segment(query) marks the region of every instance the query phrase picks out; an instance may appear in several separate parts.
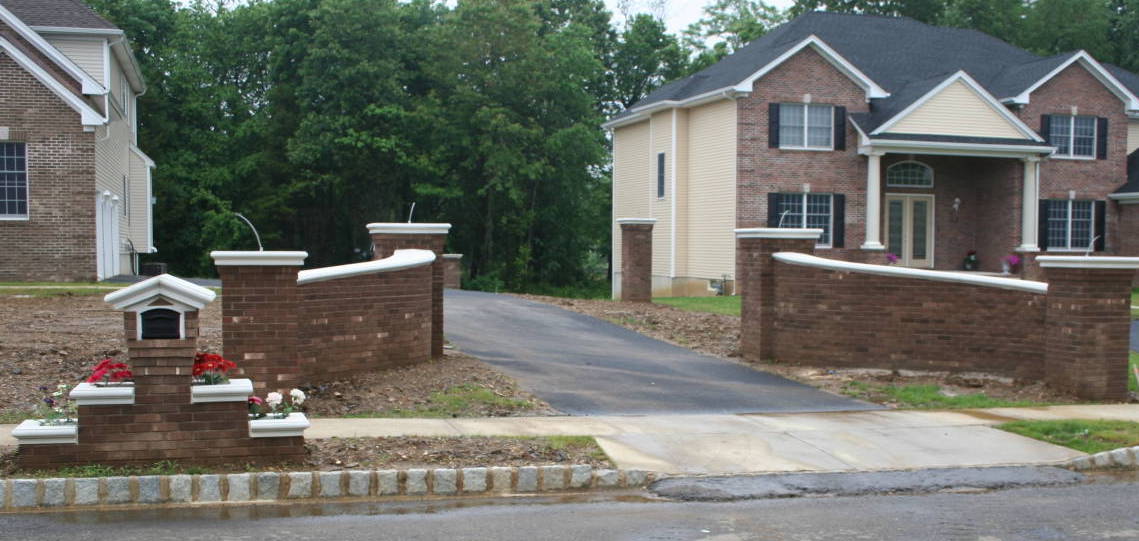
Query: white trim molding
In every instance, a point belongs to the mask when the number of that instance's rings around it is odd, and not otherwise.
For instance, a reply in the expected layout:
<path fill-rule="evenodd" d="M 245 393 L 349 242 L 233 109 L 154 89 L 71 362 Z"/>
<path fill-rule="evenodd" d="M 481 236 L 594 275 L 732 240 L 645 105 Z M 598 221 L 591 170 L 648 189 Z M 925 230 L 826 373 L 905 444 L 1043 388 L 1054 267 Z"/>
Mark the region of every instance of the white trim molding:
<path fill-rule="evenodd" d="M 0 4 L 0 19 L 9 26 L 72 77 L 81 84 L 82 93 L 88 95 L 104 95 L 108 93 L 109 84 L 106 88 L 97 82 L 73 61 L 51 44 L 37 32 L 27 25 L 7 9 Z"/>
<path fill-rule="evenodd" d="M 1078 61 L 1098 80 L 1125 103 L 1126 110 L 1131 111 L 1139 110 L 1139 98 L 1133 93 L 1084 50 L 1080 50 L 1074 54 L 1066 61 L 1027 88 L 1018 95 L 1001 100 L 1017 104 L 1028 104 L 1032 93 L 1043 85 Z"/>
<path fill-rule="evenodd" d="M 990 109 L 1001 117 L 1026 138 L 1043 144 L 1045 140 L 1018 118 L 963 70 L 959 70 L 936 86 L 924 95 L 873 131 L 871 135 L 886 133 L 892 127 L 950 86 L 957 82 L 961 82 L 986 104 Z"/>
<path fill-rule="evenodd" d="M 1126 193 L 1110 194 L 1108 197 L 1122 205 L 1128 205 L 1139 204 L 1139 193 L 1131 192 L 1133 193 Z"/>
<path fill-rule="evenodd" d="M 11 434 L 17 441 L 19 445 L 50 444 L 78 444 L 78 423 L 43 425 L 40 420 L 30 419 L 23 421 L 13 429 Z"/>
<path fill-rule="evenodd" d="M 450 254 L 444 254 L 442 255 L 443 259 L 454 260 L 458 260 L 462 259 L 463 255 L 464 254 L 457 254 L 454 253 Z"/>
<path fill-rule="evenodd" d="M 864 90 L 868 101 L 873 98 L 884 98 L 889 97 L 890 93 L 876 83 L 833 49 L 817 36 L 812 34 L 733 87 L 736 92 L 751 92 L 755 81 L 761 78 L 807 47 L 811 47 L 819 53 L 830 63 Z"/>
<path fill-rule="evenodd" d="M 253 384 L 251 379 L 240 378 L 242 379 L 230 379 L 228 383 L 211 385 L 201 384 L 191 385 L 191 403 L 239 402 L 246 402 L 253 393 Z"/>
<path fill-rule="evenodd" d="M 1139 257 L 1099 256 L 1038 256 L 1036 260 L 1042 268 L 1070 268 L 1093 269 L 1139 269 Z"/>
<path fill-rule="evenodd" d="M 651 218 L 619 218 L 615 221 L 620 225 L 654 225 L 657 221 L 657 219 Z"/>
<path fill-rule="evenodd" d="M 19 65 L 60 98 L 67 105 L 80 114 L 82 125 L 90 127 L 103 125 L 107 123 L 108 119 L 91 107 L 78 96 L 68 89 L 53 76 L 6 39 L 0 37 L 0 48 Z M 0 5 L 0 10 L 4 9 Z"/>
<path fill-rule="evenodd" d="M 865 141 L 860 142 L 859 153 L 865 155 L 875 152 L 888 153 L 916 154 L 1010 158 L 1019 158 L 1049 156 L 1055 151 L 1055 147 L 1040 145 L 1022 145 L 948 142 L 919 141 L 895 139 L 875 139 L 869 138 Z"/>
<path fill-rule="evenodd" d="M 955 283 L 1020 291 L 1042 295 L 1047 293 L 1048 284 L 1043 282 L 979 275 L 961 272 L 952 272 L 841 261 L 823 258 L 812 255 L 793 252 L 779 252 L 773 255 L 777 261 L 788 264 L 819 268 L 832 271 L 847 272 Z"/>
<path fill-rule="evenodd" d="M 393 255 L 383 259 L 351 264 L 305 270 L 298 273 L 297 284 L 302 285 L 336 279 L 386 272 L 390 272 L 429 265 L 435 261 L 436 257 L 433 251 L 418 249 L 403 249 L 394 251 Z"/>
<path fill-rule="evenodd" d="M 448 223 L 370 223 L 366 225 L 370 234 L 437 234 L 444 235 L 448 234 L 452 226 Z"/>
<path fill-rule="evenodd" d="M 741 228 L 733 230 L 737 239 L 749 239 L 753 238 L 774 239 L 795 239 L 812 240 L 817 241 L 823 233 L 823 229 L 813 228 Z"/>
<path fill-rule="evenodd" d="M 117 310 L 130 311 L 160 297 L 183 304 L 194 309 L 200 309 L 214 300 L 217 296 L 213 291 L 168 274 L 163 274 L 106 295 L 103 300 L 110 304 Z M 175 309 L 175 307 L 163 306 L 157 308 L 166 308 Z"/>
<path fill-rule="evenodd" d="M 285 419 L 279 419 L 268 417 L 250 420 L 249 425 L 250 438 L 278 437 L 294 437 L 303 436 L 303 432 L 310 427 L 310 423 L 304 413 L 290 413 Z"/>
<path fill-rule="evenodd" d="M 76 385 L 69 394 L 70 399 L 74 401 L 78 406 L 101 405 L 134 405 L 135 390 L 133 382 L 114 383 L 105 385 L 100 385 L 84 382 Z"/>
<path fill-rule="evenodd" d="M 306 251 L 213 251 L 209 254 L 214 261 L 215 266 L 302 266 L 308 255 Z"/>

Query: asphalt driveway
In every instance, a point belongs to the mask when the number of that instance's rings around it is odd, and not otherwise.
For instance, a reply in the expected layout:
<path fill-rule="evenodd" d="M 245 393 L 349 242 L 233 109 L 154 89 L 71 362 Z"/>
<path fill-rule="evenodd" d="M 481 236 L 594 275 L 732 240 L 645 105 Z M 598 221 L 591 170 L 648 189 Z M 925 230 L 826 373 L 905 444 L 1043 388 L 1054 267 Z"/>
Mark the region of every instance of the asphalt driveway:
<path fill-rule="evenodd" d="M 460 350 L 484 360 L 517 379 L 522 386 L 569 415 L 741 413 L 764 412 L 810 412 L 875 409 L 879 406 L 833 395 L 793 381 L 731 362 L 694 353 L 690 350 L 656 340 L 604 321 L 552 306 L 505 295 L 447 289 L 445 300 L 445 334 Z"/>

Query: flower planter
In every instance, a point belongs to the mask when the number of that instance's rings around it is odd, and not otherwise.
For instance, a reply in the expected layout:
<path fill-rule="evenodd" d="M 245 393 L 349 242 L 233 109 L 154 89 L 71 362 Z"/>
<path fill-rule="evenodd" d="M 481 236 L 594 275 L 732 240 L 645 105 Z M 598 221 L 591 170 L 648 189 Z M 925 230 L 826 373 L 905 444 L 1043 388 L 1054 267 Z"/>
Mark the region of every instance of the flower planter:
<path fill-rule="evenodd" d="M 213 385 L 198 384 L 191 386 L 191 403 L 236 402 L 245 402 L 253 393 L 253 385 L 251 379 L 231 379 L 228 383 Z"/>
<path fill-rule="evenodd" d="M 129 405 L 134 404 L 134 397 L 135 391 L 133 382 L 124 382 L 102 385 L 87 383 L 80 383 L 70 392 L 69 397 L 79 406 L 104 405 Z"/>
<path fill-rule="evenodd" d="M 309 427 L 310 423 L 304 413 L 290 413 L 286 418 L 274 418 L 270 416 L 258 419 L 251 419 L 249 423 L 250 427 L 250 437 L 256 438 L 271 437 L 290 437 L 303 436 L 304 431 Z"/>
<path fill-rule="evenodd" d="M 17 439 L 19 445 L 50 444 L 78 444 L 78 423 L 74 422 L 62 424 L 42 425 L 40 420 L 30 419 L 22 422 L 12 431 L 12 436 Z"/>

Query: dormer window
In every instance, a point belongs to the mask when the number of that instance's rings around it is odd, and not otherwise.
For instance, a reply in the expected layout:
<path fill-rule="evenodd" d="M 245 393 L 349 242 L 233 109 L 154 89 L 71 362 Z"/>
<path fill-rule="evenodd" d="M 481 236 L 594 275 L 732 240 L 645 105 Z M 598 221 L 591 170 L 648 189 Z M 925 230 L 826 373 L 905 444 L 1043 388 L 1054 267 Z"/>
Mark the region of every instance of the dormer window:
<path fill-rule="evenodd" d="M 830 150 L 834 148 L 833 137 L 834 106 L 824 105 L 800 103 L 784 103 L 779 105 L 779 148 L 800 149 Z"/>

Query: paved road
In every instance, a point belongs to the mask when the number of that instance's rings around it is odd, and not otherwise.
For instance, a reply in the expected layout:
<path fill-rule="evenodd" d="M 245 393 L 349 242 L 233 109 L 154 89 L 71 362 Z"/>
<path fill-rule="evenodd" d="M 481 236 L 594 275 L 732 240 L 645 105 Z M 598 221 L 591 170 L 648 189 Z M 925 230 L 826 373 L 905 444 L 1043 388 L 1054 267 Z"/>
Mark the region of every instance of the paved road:
<path fill-rule="evenodd" d="M 573 497 L 469 502 L 465 504 L 443 501 L 378 504 L 295 504 L 263 510 L 260 506 L 227 508 L 219 512 L 209 508 L 189 508 L 159 512 L 101 511 L 0 516 L 0 539 L 85 541 L 244 540 L 330 541 L 409 540 L 638 540 L 972 540 L 1090 540 L 1139 538 L 1139 515 L 1134 504 L 1139 485 L 1134 482 L 1009 490 L 981 494 L 949 493 L 922 495 L 773 499 L 726 503 L 671 503 L 613 499 L 574 501 Z"/>
<path fill-rule="evenodd" d="M 465 352 L 494 365 L 520 381 L 523 386 L 563 412 L 573 415 L 617 415 L 621 414 L 795 412 L 872 409 L 876 406 L 826 393 L 789 380 L 728 361 L 705 356 L 645 336 L 604 321 L 545 304 L 528 301 L 513 296 L 448 289 L 445 302 L 447 338 Z"/>

